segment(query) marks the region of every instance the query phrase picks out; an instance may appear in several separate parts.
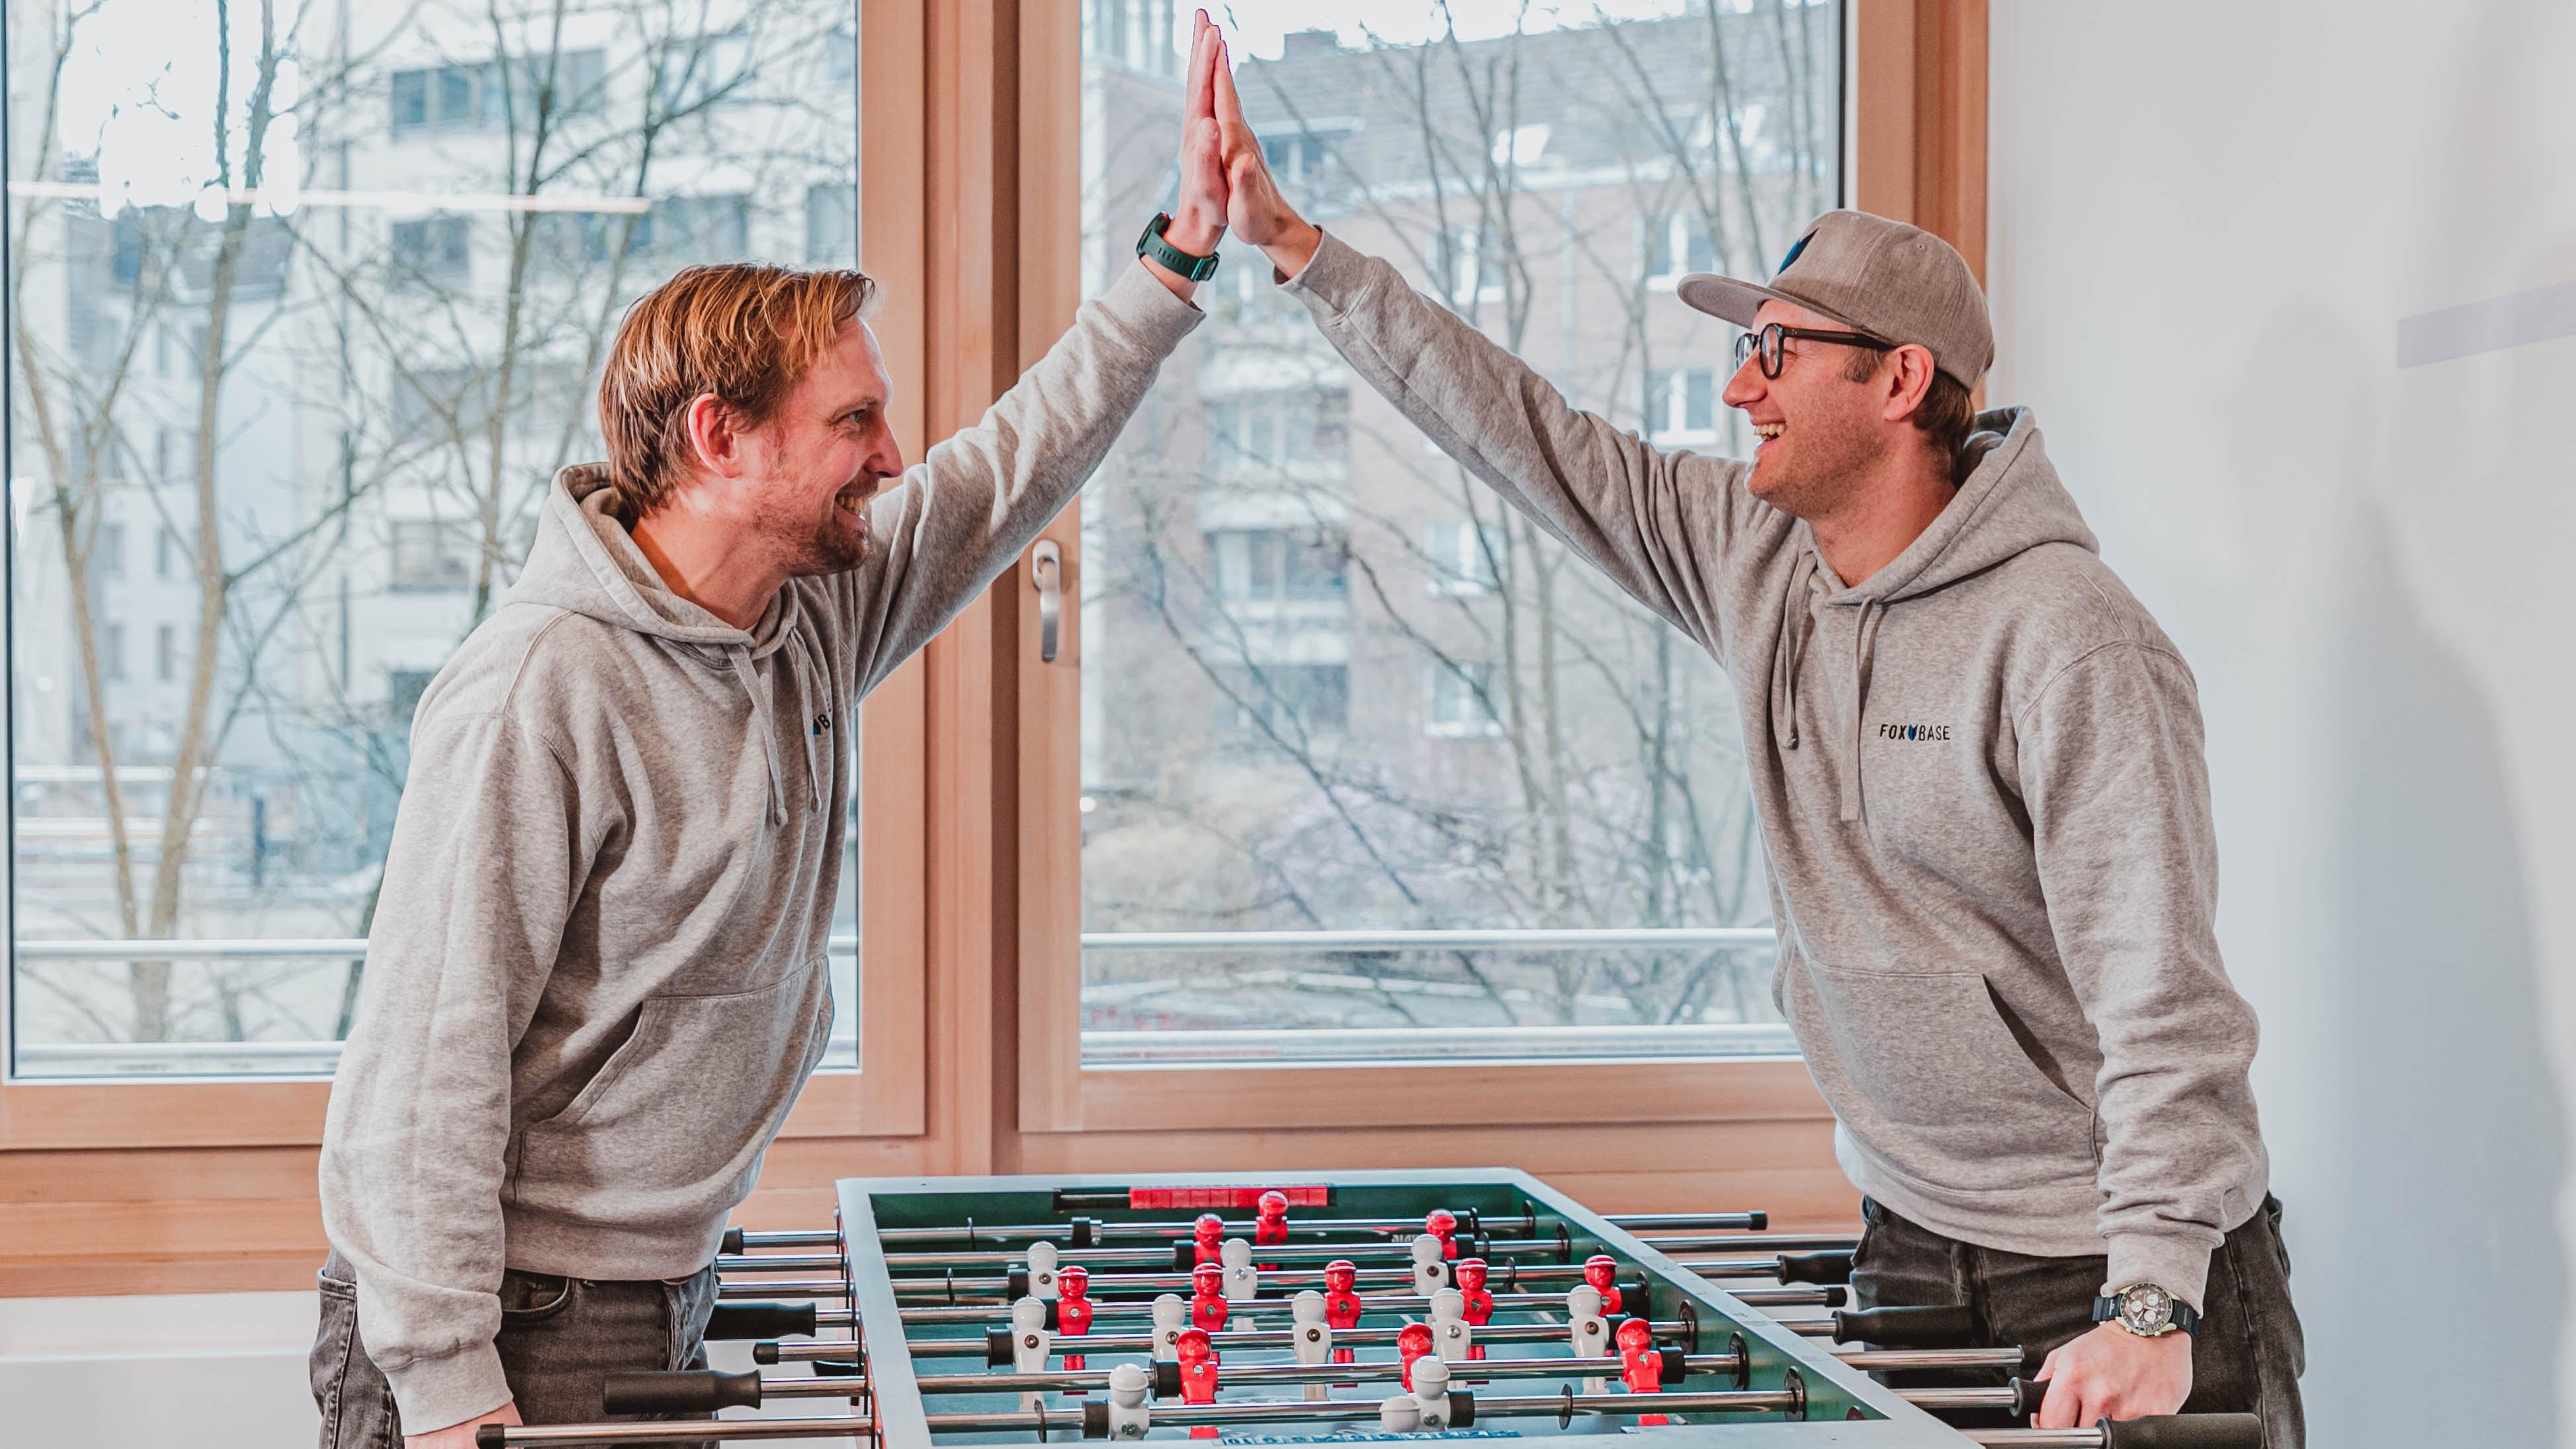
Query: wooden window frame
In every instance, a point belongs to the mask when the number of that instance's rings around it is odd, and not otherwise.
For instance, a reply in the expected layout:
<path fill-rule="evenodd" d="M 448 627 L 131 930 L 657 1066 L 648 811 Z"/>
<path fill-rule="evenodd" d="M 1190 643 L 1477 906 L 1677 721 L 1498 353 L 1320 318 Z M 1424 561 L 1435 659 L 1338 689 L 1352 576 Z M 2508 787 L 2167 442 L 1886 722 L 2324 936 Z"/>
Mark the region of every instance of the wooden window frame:
<path fill-rule="evenodd" d="M 1058 661 L 1042 664 L 1029 647 L 996 661 L 1002 694 L 1016 699 L 1017 773 L 1018 1130 L 1073 1139 L 1098 1133 L 1234 1131 L 1265 1134 L 1386 1121 L 1414 1126 L 1830 1123 L 1802 1061 L 1778 1058 L 1692 1063 L 1663 1061 L 1395 1066 L 1086 1067 L 1081 1060 L 1080 1023 L 1080 610 L 1064 610 Z M 1985 0 L 1851 0 L 1845 54 L 1845 142 L 1853 205 L 1927 226 L 1959 245 L 1982 280 L 1984 241 Z M 1022 30 L 1020 328 L 1031 360 L 1069 321 L 1079 300 L 1079 28 L 1033 4 Z M 1078 501 L 1046 530 L 1062 553 L 1066 594 L 1080 597 L 1081 535 Z M 1020 640 L 1035 639 L 1037 601 L 1024 563 L 1003 584 Z"/>
<path fill-rule="evenodd" d="M 54 1081 L 0 1077 L 0 1293 L 197 1291 L 301 1282 L 320 1252 L 313 1174 L 331 1084 L 326 1080 Z M 929 729 L 929 662 L 918 657 L 898 669 L 862 703 L 859 1068 L 815 1074 L 787 1119 L 771 1162 L 788 1164 L 790 1185 L 815 1175 L 802 1165 L 870 1156 L 909 1171 L 928 1120 L 926 854 L 931 808 L 922 762 Z M 867 188 L 860 216 L 862 254 L 873 273 L 891 283 L 872 321 L 894 377 L 921 377 L 929 364 L 922 278 L 927 260 L 925 15 L 933 0 L 852 0 L 860 28 L 859 72 Z M 899 389 L 891 404 L 899 436 L 920 437 L 930 418 L 926 397 Z M 9 991 L 0 991 L 0 1044 L 10 1042 Z"/>

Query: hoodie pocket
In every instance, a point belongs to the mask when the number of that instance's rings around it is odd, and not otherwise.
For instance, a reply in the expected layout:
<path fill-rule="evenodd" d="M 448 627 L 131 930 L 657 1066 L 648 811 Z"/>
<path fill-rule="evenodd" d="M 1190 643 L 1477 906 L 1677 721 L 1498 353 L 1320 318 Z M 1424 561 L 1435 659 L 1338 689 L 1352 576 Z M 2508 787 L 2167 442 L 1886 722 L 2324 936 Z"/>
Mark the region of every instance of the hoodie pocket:
<path fill-rule="evenodd" d="M 518 1205 L 647 1229 L 690 1230 L 734 1205 L 747 1193 L 767 1145 L 826 1046 L 831 1014 L 827 969 L 818 960 L 785 979 L 752 991 L 719 995 L 661 995 L 645 999 L 633 1032 L 562 1112 L 527 1128 L 514 1187 Z"/>
<path fill-rule="evenodd" d="M 2028 1056 L 1997 1012 L 1983 976 L 1975 973 L 1901 974 L 1827 968 L 1808 965 L 1815 992 L 1811 1020 L 1795 1021 L 1814 1070 L 1836 1113 L 1861 1143 L 1894 1170 L 1929 1187 L 1975 1192 L 2017 1190 L 2039 1182 L 2092 1177 L 2096 1167 L 2094 1110 L 2052 1081 Z"/>

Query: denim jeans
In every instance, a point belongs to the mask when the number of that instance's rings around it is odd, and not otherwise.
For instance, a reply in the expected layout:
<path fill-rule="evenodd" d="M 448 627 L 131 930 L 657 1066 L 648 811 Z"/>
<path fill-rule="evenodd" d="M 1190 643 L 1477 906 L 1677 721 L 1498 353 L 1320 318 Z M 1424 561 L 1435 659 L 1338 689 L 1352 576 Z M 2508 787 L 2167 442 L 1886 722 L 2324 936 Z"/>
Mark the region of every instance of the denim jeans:
<path fill-rule="evenodd" d="M 704 1368 L 702 1339 L 716 1296 L 713 1264 L 688 1278 L 670 1281 L 589 1280 L 509 1270 L 500 1289 L 503 1322 L 495 1340 L 509 1389 L 525 1423 L 591 1422 L 607 1418 L 601 1403 L 604 1377 L 614 1371 Z M 319 1272 L 320 1322 L 310 1361 L 311 1386 L 321 1413 L 320 1449 L 400 1449 L 403 1432 L 389 1384 L 370 1359 L 359 1333 L 352 1271 L 335 1251 Z"/>
<path fill-rule="evenodd" d="M 2022 1376 L 2034 1375 L 2050 1350 L 2094 1329 L 2090 1310 L 2107 1270 L 2107 1257 L 2037 1257 L 1961 1243 L 1902 1218 L 1864 1198 L 1865 1229 L 1855 1255 L 1850 1292 L 1859 1307 L 1968 1305 L 1975 1317 L 1983 1344 L 2019 1345 L 2025 1353 Z M 2268 1197 L 2259 1212 L 2226 1237 L 2210 1259 L 2202 1321 L 2192 1347 L 2193 1384 L 2185 1412 L 2254 1412 L 2264 1419 L 2267 1449 L 2303 1449 L 2304 1425 L 2297 1379 L 2304 1369 L 2303 1332 L 2289 1294 L 2290 1263 L 2280 1235 L 2281 1206 Z M 2000 1383 L 2005 1375 L 1995 1374 L 1887 1375 L 1898 1385 Z M 1966 1427 L 2003 1427 L 2012 1421 L 1999 1416 L 1952 1416 Z"/>

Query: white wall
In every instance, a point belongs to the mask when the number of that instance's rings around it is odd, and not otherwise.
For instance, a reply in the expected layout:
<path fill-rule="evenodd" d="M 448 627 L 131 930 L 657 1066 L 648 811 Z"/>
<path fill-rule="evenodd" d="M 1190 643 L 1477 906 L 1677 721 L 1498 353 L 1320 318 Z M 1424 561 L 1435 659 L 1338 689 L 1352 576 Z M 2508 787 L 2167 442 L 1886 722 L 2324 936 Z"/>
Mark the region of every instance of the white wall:
<path fill-rule="evenodd" d="M 2337 1446 L 2567 1443 L 2567 1082 L 2576 1076 L 2576 674 L 2569 564 L 2576 547 L 2576 338 L 2561 337 L 2431 365 L 2397 366 L 2398 319 L 2576 279 L 2576 7 L 2557 0 L 2107 5 L 1995 0 L 1993 18 L 1991 277 L 2001 356 L 1991 398 L 2031 405 L 2109 560 L 2156 611 L 2196 669 L 2208 722 L 2224 871 L 2221 940 L 2266 1029 L 2255 1074 L 2308 1332 L 2311 1442 Z"/>

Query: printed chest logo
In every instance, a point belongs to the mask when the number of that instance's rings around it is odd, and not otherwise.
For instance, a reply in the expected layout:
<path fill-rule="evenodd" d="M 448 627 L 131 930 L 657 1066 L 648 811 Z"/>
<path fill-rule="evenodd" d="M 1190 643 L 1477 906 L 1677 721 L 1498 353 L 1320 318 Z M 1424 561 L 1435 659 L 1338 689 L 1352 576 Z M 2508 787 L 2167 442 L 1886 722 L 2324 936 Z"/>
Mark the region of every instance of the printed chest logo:
<path fill-rule="evenodd" d="M 1878 738 L 1901 741 L 1946 742 L 1952 738 L 1952 726 L 1948 724 L 1908 723 L 1882 723 L 1877 728 Z"/>

